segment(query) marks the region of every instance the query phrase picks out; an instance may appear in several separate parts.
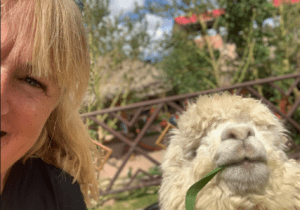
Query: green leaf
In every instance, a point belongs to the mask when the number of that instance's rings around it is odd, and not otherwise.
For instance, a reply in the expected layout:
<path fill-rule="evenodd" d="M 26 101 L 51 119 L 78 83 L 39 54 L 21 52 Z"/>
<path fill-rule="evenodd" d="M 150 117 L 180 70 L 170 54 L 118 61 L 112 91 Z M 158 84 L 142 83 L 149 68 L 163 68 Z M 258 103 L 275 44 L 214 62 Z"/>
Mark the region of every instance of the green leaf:
<path fill-rule="evenodd" d="M 219 167 L 215 169 L 212 171 L 199 181 L 192 185 L 188 190 L 186 194 L 186 210 L 194 210 L 195 202 L 198 192 L 214 177 L 217 173 L 225 168 L 224 165 L 223 167 Z"/>

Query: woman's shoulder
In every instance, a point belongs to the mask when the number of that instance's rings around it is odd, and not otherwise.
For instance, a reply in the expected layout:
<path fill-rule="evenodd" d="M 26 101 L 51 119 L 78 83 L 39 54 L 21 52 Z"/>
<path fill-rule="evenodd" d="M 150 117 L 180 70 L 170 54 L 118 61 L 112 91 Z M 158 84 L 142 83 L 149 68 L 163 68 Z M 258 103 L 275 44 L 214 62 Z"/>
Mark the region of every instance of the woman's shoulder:
<path fill-rule="evenodd" d="M 1 196 L 1 202 L 4 197 L 8 206 L 26 206 L 27 209 L 86 209 L 86 207 L 78 182 L 73 183 L 73 177 L 61 169 L 46 163 L 41 158 L 29 158 L 24 164 L 19 160 L 13 167 L 9 176 L 7 186 L 6 185 L 3 193 L 10 196 Z"/>
<path fill-rule="evenodd" d="M 73 177 L 68 173 L 61 169 L 49 164 L 45 162 L 40 158 L 32 158 L 31 160 L 32 164 L 36 169 L 41 171 L 41 174 L 43 174 L 48 177 L 57 198 L 58 200 L 62 201 L 64 206 L 68 207 L 68 208 L 73 206 L 73 204 L 76 209 L 81 209 L 80 206 L 85 207 L 84 199 L 80 189 L 80 187 L 77 181 L 76 180 L 73 184 L 74 177 Z"/>
<path fill-rule="evenodd" d="M 40 171 L 41 173 L 45 173 L 45 175 L 49 176 L 49 178 L 55 182 L 63 183 L 68 184 L 72 184 L 74 177 L 73 178 L 70 174 L 63 170 L 52 165 L 47 163 L 40 158 L 31 158 L 28 164 L 30 164 L 30 167 L 32 167 L 36 170 Z M 75 181 L 74 185 L 78 185 L 77 181 Z"/>

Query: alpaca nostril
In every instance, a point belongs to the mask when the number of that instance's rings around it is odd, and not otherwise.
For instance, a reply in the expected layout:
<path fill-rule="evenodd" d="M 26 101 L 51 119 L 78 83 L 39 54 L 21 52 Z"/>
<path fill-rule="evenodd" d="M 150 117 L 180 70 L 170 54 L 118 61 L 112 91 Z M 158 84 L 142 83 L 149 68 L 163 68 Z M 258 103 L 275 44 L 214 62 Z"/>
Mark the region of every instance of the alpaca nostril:
<path fill-rule="evenodd" d="M 254 132 L 253 128 L 246 124 L 233 124 L 235 125 L 230 125 L 226 127 L 223 131 L 221 135 L 221 139 L 222 141 L 225 140 L 233 139 L 234 140 L 242 140 L 246 139 L 251 136 L 255 136 L 255 132 Z"/>
<path fill-rule="evenodd" d="M 251 136 L 255 136 L 251 134 L 251 131 L 249 131 L 247 135 L 247 137 Z"/>

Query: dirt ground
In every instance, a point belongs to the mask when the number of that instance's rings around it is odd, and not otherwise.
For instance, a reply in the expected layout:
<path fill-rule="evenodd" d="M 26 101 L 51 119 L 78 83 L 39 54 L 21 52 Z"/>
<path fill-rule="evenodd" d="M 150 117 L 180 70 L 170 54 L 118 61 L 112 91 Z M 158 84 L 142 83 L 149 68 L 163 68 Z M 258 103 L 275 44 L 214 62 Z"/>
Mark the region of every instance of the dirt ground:
<path fill-rule="evenodd" d="M 132 155 L 121 172 L 122 173 L 118 176 L 124 177 L 122 176 L 127 176 L 128 171 L 129 172 L 130 168 L 132 168 L 132 172 L 131 170 L 132 175 L 139 169 L 145 170 L 146 172 L 150 168 L 155 166 L 155 164 L 142 155 Z M 123 159 L 110 158 L 106 164 L 104 166 L 101 172 L 100 173 L 100 178 L 113 178 L 117 171 L 117 168 L 122 164 L 123 160 Z M 159 162 L 162 163 L 163 157 L 165 150 L 162 150 L 158 151 L 150 152 L 147 154 Z"/>
<path fill-rule="evenodd" d="M 139 169 L 146 171 L 150 168 L 155 166 L 155 164 L 142 155 L 132 155 L 121 172 L 119 176 L 119 178 L 123 177 L 127 177 L 128 173 L 131 167 L 131 175 L 133 176 L 135 172 Z M 123 163 L 123 159 L 118 159 L 113 157 L 109 159 L 107 163 L 104 166 L 100 173 L 99 181 L 102 183 L 106 182 L 108 185 L 108 179 L 112 179 L 115 175 L 119 166 Z M 134 202 L 135 201 L 126 201 L 122 202 L 119 204 L 114 199 L 110 199 L 103 203 L 102 203 L 101 207 L 95 209 L 98 209 L 96 210 L 113 209 L 121 209 L 117 207 L 119 206 L 118 205 L 124 205 L 128 204 L 128 206 L 130 202 Z M 159 162 L 162 163 L 163 158 L 165 151 L 166 150 L 162 150 L 158 151 L 148 152 L 149 157 L 150 156 Z M 137 200 L 139 199 L 146 199 L 144 198 L 137 198 L 135 202 L 140 202 Z M 153 201 L 146 205 L 150 205 L 152 203 L 156 202 L 157 201 Z M 146 201 L 140 201 L 143 203 Z"/>

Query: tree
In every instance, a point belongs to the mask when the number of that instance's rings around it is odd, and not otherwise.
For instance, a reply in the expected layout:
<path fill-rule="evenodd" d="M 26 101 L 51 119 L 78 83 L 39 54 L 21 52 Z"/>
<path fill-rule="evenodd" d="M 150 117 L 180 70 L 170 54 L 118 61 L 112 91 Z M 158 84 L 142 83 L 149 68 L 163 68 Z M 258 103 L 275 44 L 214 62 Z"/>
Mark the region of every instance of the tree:
<path fill-rule="evenodd" d="M 124 105 L 128 103 L 128 95 L 131 93 L 128 87 L 132 78 L 126 78 L 122 81 L 125 82 L 125 88 L 116 92 L 109 102 L 101 90 L 105 84 L 108 84 L 110 79 L 106 71 L 116 72 L 121 68 L 123 63 L 126 62 L 129 67 L 131 66 L 130 62 L 135 62 L 143 57 L 143 53 L 141 49 L 146 48 L 150 42 L 150 38 L 146 31 L 147 31 L 147 23 L 142 12 L 136 11 L 134 19 L 122 14 L 115 17 L 110 16 L 109 7 L 109 0 L 83 0 L 84 5 L 83 16 L 87 31 L 88 40 L 90 49 L 91 69 L 90 82 L 88 92 L 84 103 L 80 111 L 81 113 L 93 111 L 115 106 L 119 103 L 119 105 Z M 95 128 L 90 130 L 92 137 L 96 138 L 98 128 Z M 92 127 L 99 127 L 94 123 L 87 119 L 87 126 Z M 117 120 L 109 120 L 109 126 L 114 127 Z M 98 120 L 104 120 L 108 117 L 105 115 L 103 116 L 97 116 Z"/>
<path fill-rule="evenodd" d="M 195 15 L 197 19 L 193 24 L 189 24 L 179 29 L 175 25 L 172 36 L 167 37 L 158 44 L 162 52 L 169 52 L 159 65 L 169 74 L 168 80 L 172 80 L 175 89 L 180 93 L 193 92 L 256 79 L 295 72 L 295 69 L 300 67 L 297 63 L 297 52 L 299 52 L 299 40 L 297 24 L 300 18 L 299 4 L 287 4 L 281 5 L 277 8 L 270 2 L 266 0 L 228 0 L 210 1 L 184 0 L 184 1 L 172 0 L 169 4 L 157 2 L 147 4 L 146 9 L 151 13 L 165 17 L 172 17 L 174 20 L 182 11 L 188 18 L 192 19 Z M 208 26 L 211 22 L 204 20 L 208 17 L 214 20 L 210 28 L 220 32 L 225 46 L 221 49 L 214 49 L 210 40 L 209 32 L 211 31 Z M 230 45 L 235 45 L 237 55 L 234 60 L 224 58 L 224 53 Z M 279 16 L 280 25 L 276 27 L 263 24 L 264 20 L 270 17 L 275 18 L 275 23 Z M 193 39 L 200 35 L 205 42 L 205 48 L 197 48 Z M 215 15 L 211 11 L 224 8 L 225 15 Z M 224 66 L 231 66 L 231 70 L 226 72 L 221 69 Z M 281 65 L 274 64 L 274 58 L 272 59 L 272 54 L 276 54 L 276 60 Z M 223 78 L 230 78 L 225 84 Z M 262 94 L 262 86 L 258 89 Z"/>

